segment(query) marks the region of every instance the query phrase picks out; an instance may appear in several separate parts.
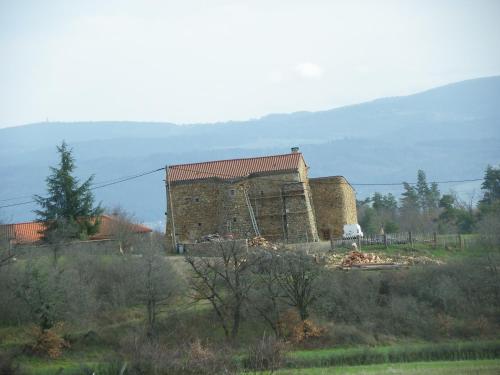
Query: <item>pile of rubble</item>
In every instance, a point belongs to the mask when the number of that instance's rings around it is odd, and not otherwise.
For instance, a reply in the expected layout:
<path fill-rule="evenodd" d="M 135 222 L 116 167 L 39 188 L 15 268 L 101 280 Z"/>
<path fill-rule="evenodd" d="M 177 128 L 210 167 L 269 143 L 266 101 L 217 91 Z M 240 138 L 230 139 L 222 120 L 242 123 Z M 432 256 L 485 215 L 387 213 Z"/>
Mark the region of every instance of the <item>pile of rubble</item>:
<path fill-rule="evenodd" d="M 258 236 L 248 240 L 248 246 L 253 247 L 257 247 L 272 250 L 277 250 L 278 247 L 274 244 L 263 237 L 262 236 Z"/>
<path fill-rule="evenodd" d="M 396 266 L 408 266 L 420 264 L 442 264 L 443 262 L 439 260 L 425 256 L 398 255 L 394 255 L 390 257 L 384 254 L 364 253 L 354 250 L 346 254 L 341 254 L 337 253 L 331 254 L 318 255 L 316 261 L 319 263 L 323 264 L 328 268 L 349 268 L 355 266 L 361 266 L 365 265 L 374 266 L 387 266 L 391 265 Z"/>
<path fill-rule="evenodd" d="M 355 250 L 353 250 L 344 257 L 341 263 L 341 267 L 350 267 L 354 265 L 365 264 L 388 263 L 382 260 L 379 256 L 373 253 L 365 253 Z"/>

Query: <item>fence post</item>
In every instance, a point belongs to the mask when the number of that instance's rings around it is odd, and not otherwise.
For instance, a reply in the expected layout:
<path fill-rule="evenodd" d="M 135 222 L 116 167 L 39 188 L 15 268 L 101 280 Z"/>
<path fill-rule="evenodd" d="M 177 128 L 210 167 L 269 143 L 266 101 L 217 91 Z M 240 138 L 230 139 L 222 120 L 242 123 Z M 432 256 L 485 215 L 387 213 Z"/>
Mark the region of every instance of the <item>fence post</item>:
<path fill-rule="evenodd" d="M 437 232 L 433 232 L 433 237 L 434 247 L 437 248 Z"/>
<path fill-rule="evenodd" d="M 361 251 L 361 240 L 360 236 L 357 236 L 357 240 L 358 250 Z"/>
<path fill-rule="evenodd" d="M 387 235 L 384 231 L 383 238 L 385 247 L 387 250 L 388 246 Z"/>
<path fill-rule="evenodd" d="M 410 245 L 411 248 L 413 248 L 413 244 L 412 233 L 410 230 L 408 233 L 408 238 Z"/>
<path fill-rule="evenodd" d="M 459 232 L 458 236 L 459 242 L 459 246 L 462 251 L 464 247 L 463 241 L 463 238 L 461 234 Z"/>
<path fill-rule="evenodd" d="M 330 231 L 330 237 L 329 235 L 331 249 L 332 253 L 335 249 L 335 245 L 333 239 L 333 237 Z"/>

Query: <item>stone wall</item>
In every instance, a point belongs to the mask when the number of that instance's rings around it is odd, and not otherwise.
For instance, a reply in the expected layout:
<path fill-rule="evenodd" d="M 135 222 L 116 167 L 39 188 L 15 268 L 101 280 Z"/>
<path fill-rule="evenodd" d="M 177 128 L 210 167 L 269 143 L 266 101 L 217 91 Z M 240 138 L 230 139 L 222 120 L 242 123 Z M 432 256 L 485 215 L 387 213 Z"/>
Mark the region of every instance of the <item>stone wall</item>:
<path fill-rule="evenodd" d="M 222 248 L 227 250 L 234 246 L 237 251 L 248 251 L 248 244 L 246 239 L 238 239 L 240 240 L 226 241 L 220 241 L 207 242 L 188 244 L 183 244 L 183 253 L 189 256 L 220 256 Z"/>
<path fill-rule="evenodd" d="M 316 225 L 320 239 L 329 239 L 330 236 L 334 237 L 341 237 L 343 233 L 343 224 L 357 224 L 357 217 L 355 191 L 345 178 L 340 176 L 334 177 L 329 177 L 313 178 L 309 179 L 309 184 L 312 192 L 314 209 L 316 217 Z"/>
<path fill-rule="evenodd" d="M 318 240 L 314 211 L 311 202 L 308 182 L 300 182 L 298 183 L 291 183 L 283 185 L 284 200 L 286 236 L 287 242 L 312 242 Z"/>
<path fill-rule="evenodd" d="M 192 242 L 206 234 L 218 232 L 218 218 L 220 213 L 219 198 L 220 189 L 216 180 L 204 180 L 191 183 L 180 183 L 171 186 L 171 190 L 169 194 L 167 225 L 166 232 L 167 243 L 173 243 L 172 236 L 172 212 L 176 230 L 176 241 L 188 241 Z"/>
<path fill-rule="evenodd" d="M 248 180 L 242 180 L 237 182 L 222 182 L 219 186 L 219 214 L 216 219 L 218 222 L 218 228 L 217 233 L 224 234 L 230 234 L 237 238 L 249 238 L 255 236 L 250 214 L 245 196 L 245 191 L 248 192 Z"/>
<path fill-rule="evenodd" d="M 270 240 L 275 241 L 283 241 L 286 237 L 286 217 L 285 213 L 286 193 L 283 189 L 286 184 L 300 182 L 300 175 L 296 172 L 290 173 L 286 173 L 254 176 L 248 180 L 250 201 L 253 208 L 261 235 Z"/>

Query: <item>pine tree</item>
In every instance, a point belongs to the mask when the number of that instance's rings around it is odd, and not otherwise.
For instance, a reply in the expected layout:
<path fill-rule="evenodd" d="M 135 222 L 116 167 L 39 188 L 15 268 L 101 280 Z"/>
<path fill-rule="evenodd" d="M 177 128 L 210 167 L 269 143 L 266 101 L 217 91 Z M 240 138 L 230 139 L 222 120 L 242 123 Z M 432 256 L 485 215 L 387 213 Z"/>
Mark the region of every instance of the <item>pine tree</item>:
<path fill-rule="evenodd" d="M 427 183 L 426 178 L 425 172 L 422 170 L 418 170 L 417 176 L 417 180 L 416 189 L 418 197 L 418 204 L 422 212 L 424 212 L 428 210 L 428 199 L 430 192 L 430 190 Z"/>
<path fill-rule="evenodd" d="M 495 168 L 490 165 L 488 165 L 485 173 L 484 180 L 481 187 L 484 192 L 483 198 L 480 201 L 480 209 L 483 211 L 489 211 L 493 210 L 500 205 L 500 168 Z"/>
<path fill-rule="evenodd" d="M 409 183 L 403 182 L 404 191 L 400 200 L 401 205 L 399 219 L 400 217 L 400 223 L 403 230 L 411 230 L 413 231 L 421 229 L 421 216 L 420 212 L 418 194 L 416 188 L 412 186 Z"/>
<path fill-rule="evenodd" d="M 50 167 L 51 173 L 46 179 L 48 197 L 34 196 L 35 200 L 41 208 L 33 212 L 38 215 L 38 219 L 43 222 L 45 227 L 44 234 L 45 239 L 49 240 L 54 236 L 61 238 L 77 238 L 84 239 L 97 232 L 99 224 L 99 216 L 102 212 L 100 205 L 94 207 L 94 198 L 90 188 L 93 179 L 93 175 L 81 184 L 73 174 L 75 167 L 74 159 L 72 155 L 72 150 L 68 148 L 67 144 L 63 141 L 62 145 L 57 147 L 60 158 L 58 168 Z"/>
<path fill-rule="evenodd" d="M 435 210 L 439 208 L 439 204 L 441 196 L 437 183 L 433 182 L 429 190 L 427 201 L 427 205 L 429 209 Z"/>
<path fill-rule="evenodd" d="M 404 181 L 403 186 L 405 191 L 402 194 L 401 202 L 401 206 L 402 210 L 406 211 L 410 211 L 416 214 L 419 212 L 419 195 L 416 188 L 405 182 Z"/>

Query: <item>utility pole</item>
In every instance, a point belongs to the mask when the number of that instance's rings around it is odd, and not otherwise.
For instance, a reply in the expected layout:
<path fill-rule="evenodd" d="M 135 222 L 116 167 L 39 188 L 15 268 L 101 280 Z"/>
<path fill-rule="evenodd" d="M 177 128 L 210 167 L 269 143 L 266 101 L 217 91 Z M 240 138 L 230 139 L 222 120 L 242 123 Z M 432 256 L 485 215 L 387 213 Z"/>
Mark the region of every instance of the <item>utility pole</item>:
<path fill-rule="evenodd" d="M 165 211 L 166 219 L 166 231 L 168 227 L 168 213 L 170 212 L 171 216 L 171 220 L 172 228 L 171 233 L 172 239 L 172 243 L 174 251 L 177 251 L 177 249 L 175 223 L 173 208 L 173 204 L 171 196 L 171 191 L 169 173 L 169 169 L 168 165 L 165 166 L 166 178 L 166 185 L 165 183 L 166 191 L 166 213 Z"/>

